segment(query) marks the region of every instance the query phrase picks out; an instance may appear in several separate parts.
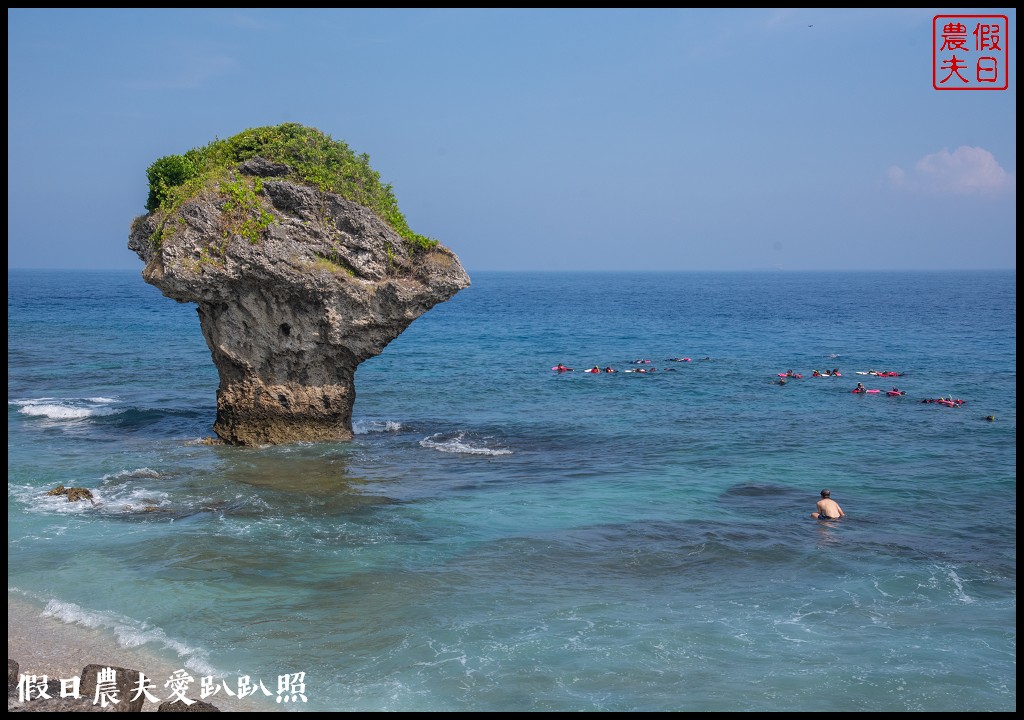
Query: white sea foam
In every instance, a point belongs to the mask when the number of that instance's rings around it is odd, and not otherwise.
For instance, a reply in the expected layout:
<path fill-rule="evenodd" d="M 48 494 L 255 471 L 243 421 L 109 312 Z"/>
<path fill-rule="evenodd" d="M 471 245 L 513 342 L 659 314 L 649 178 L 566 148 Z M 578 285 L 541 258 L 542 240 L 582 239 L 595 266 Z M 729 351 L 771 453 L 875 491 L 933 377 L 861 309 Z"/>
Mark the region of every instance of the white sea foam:
<path fill-rule="evenodd" d="M 147 467 L 130 470 L 124 470 L 102 476 L 101 481 L 104 483 L 125 479 L 136 478 L 156 478 L 160 477 L 159 473 Z"/>
<path fill-rule="evenodd" d="M 110 508 L 120 512 L 141 507 L 165 507 L 171 504 L 170 495 L 165 492 L 156 492 L 142 488 L 135 488 L 126 493 L 120 493 L 107 499 Z"/>
<path fill-rule="evenodd" d="M 78 420 L 92 417 L 114 415 L 124 411 L 110 406 L 116 401 L 112 398 L 98 397 L 84 399 L 74 398 L 40 398 L 9 401 L 10 405 L 19 406 L 19 412 L 26 415 L 54 420 Z"/>
<path fill-rule="evenodd" d="M 140 647 L 150 643 L 172 651 L 181 659 L 186 667 L 198 673 L 205 675 L 217 676 L 222 675 L 206 661 L 204 652 L 169 637 L 162 629 L 134 619 L 108 612 L 97 611 L 88 609 L 71 602 L 50 599 L 41 614 L 69 624 L 76 624 L 87 628 L 105 630 L 113 633 L 121 646 L 128 648 Z"/>
<path fill-rule="evenodd" d="M 167 492 L 156 491 L 133 484 L 115 485 L 107 485 L 101 490 L 94 487 L 88 488 L 92 494 L 92 501 L 84 500 L 69 502 L 66 495 L 49 495 L 49 487 L 41 489 L 37 486 L 25 484 L 21 485 L 8 485 L 9 494 L 22 504 L 26 512 L 48 514 L 75 515 L 90 512 L 98 512 L 106 514 L 118 514 L 131 510 L 149 506 L 158 507 L 165 507 L 171 504 L 170 496 Z M 78 481 L 70 480 L 63 484 L 67 487 L 78 487 L 82 486 Z M 155 475 L 142 477 L 157 477 Z"/>
<path fill-rule="evenodd" d="M 960 602 L 967 604 L 973 603 L 976 601 L 966 593 L 962 579 L 958 576 L 954 569 L 950 568 L 947 573 L 949 578 L 953 583 L 956 589 L 955 596 Z"/>
<path fill-rule="evenodd" d="M 372 420 L 374 421 L 358 421 L 353 423 L 353 433 L 357 435 L 384 432 L 398 432 L 403 428 L 400 422 L 388 420 L 384 421 Z"/>
<path fill-rule="evenodd" d="M 42 490 L 38 487 L 29 485 L 13 486 L 9 484 L 9 494 L 13 495 L 16 500 L 22 504 L 25 511 L 32 513 L 73 515 L 95 510 L 101 502 L 93 491 L 93 502 L 85 501 L 69 502 L 65 495 L 48 495 L 49 488 Z M 64 486 L 75 486 L 74 483 L 68 483 Z"/>
<path fill-rule="evenodd" d="M 419 444 L 423 447 L 437 450 L 441 452 L 496 456 L 513 454 L 511 450 L 502 448 L 493 448 L 482 445 L 474 444 L 466 440 L 462 432 L 452 435 L 437 433 L 421 440 Z"/>

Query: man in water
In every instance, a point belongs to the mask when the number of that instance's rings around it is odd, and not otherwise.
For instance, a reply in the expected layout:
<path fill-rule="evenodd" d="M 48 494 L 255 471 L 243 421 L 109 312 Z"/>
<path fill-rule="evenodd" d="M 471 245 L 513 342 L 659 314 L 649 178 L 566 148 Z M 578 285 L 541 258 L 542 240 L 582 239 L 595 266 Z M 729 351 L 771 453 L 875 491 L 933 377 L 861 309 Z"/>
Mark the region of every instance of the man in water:
<path fill-rule="evenodd" d="M 817 512 L 811 513 L 811 517 L 815 519 L 838 519 L 845 516 L 844 512 L 838 504 L 830 498 L 830 490 L 825 489 L 821 491 L 821 499 L 817 503 Z"/>

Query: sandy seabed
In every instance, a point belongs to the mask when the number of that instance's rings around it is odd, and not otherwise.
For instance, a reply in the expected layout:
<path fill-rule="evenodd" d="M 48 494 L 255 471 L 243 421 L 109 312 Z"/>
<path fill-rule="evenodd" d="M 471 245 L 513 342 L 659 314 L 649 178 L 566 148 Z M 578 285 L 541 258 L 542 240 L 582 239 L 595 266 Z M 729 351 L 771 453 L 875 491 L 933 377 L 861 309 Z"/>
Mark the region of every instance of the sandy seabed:
<path fill-rule="evenodd" d="M 43 614 L 43 609 L 23 599 L 8 594 L 8 658 L 19 664 L 19 675 L 47 676 L 49 680 L 69 679 L 81 675 L 83 668 L 91 664 L 138 670 L 152 680 L 162 701 L 170 698 L 170 692 L 163 685 L 180 666 L 172 667 L 164 660 L 139 648 L 122 647 L 110 634 L 100 630 L 66 623 Z M 203 699 L 223 711 L 240 711 L 273 712 L 283 710 L 269 697 L 265 703 L 253 702 L 248 698 L 241 700 L 220 693 Z M 199 700 L 199 680 L 195 672 L 189 672 L 197 681 L 186 694 L 190 698 Z M 156 711 L 159 704 L 146 700 L 143 711 Z M 231 684 L 236 678 L 223 678 Z"/>

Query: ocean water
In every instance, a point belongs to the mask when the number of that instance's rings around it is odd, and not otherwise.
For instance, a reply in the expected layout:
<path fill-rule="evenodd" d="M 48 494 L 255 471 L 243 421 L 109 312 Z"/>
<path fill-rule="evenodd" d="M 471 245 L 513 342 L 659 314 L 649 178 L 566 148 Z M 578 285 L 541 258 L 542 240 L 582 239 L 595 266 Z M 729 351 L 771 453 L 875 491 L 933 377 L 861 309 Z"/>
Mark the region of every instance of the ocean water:
<path fill-rule="evenodd" d="M 356 373 L 355 438 L 347 442 L 242 449 L 201 443 L 214 424 L 217 377 L 193 307 L 164 298 L 135 272 L 8 271 L 9 596 L 65 623 L 89 626 L 199 676 L 258 678 L 275 695 L 280 677 L 302 679 L 306 701 L 267 706 L 295 710 L 436 711 L 1015 711 L 1016 707 L 1016 271 L 923 273 L 472 273 L 473 285 L 425 315 Z M 849 516 L 830 524 L 809 519 L 820 491 L 827 487 Z M 92 489 L 95 505 L 46 495 L 58 484 Z M 856 374 L 873 369 L 902 372 L 896 379 Z M 582 373 L 594 364 L 620 369 L 615 375 Z M 804 376 L 780 386 L 778 374 L 791 369 Z M 921 401 L 953 396 L 962 408 Z M 852 395 L 856 381 L 883 392 Z M 843 377 L 810 377 L 836 367 Z M 560 361 L 576 371 L 551 372 Z"/>

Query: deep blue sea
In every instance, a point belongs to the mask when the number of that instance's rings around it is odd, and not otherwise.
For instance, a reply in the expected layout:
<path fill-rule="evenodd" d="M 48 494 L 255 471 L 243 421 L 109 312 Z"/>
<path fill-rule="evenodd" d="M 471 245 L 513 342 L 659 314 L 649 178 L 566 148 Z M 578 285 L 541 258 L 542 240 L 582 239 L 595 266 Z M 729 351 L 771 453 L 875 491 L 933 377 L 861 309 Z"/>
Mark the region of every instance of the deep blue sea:
<path fill-rule="evenodd" d="M 429 312 L 357 372 L 353 441 L 253 449 L 201 444 L 213 432 L 217 378 L 194 307 L 165 298 L 136 272 L 8 271 L 9 596 L 63 622 L 95 628 L 198 675 L 259 678 L 274 692 L 281 675 L 303 673 L 307 702 L 288 709 L 374 711 L 1009 711 L 1016 710 L 1016 277 L 1008 272 L 710 273 L 471 273 L 473 285 Z M 827 524 L 808 517 L 826 487 L 848 516 Z M 97 504 L 73 503 L 45 493 L 59 484 L 92 489 Z M 964 399 L 961 408 L 920 401 L 942 397 Z M 900 372 L 893 379 L 857 374 L 871 370 Z M 879 394 L 851 394 L 858 380 Z M 804 375 L 780 386 L 778 372 Z M 596 364 L 619 373 L 586 374 Z M 838 367 L 842 377 L 810 377 Z"/>

